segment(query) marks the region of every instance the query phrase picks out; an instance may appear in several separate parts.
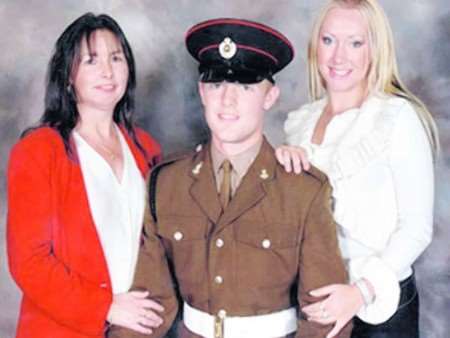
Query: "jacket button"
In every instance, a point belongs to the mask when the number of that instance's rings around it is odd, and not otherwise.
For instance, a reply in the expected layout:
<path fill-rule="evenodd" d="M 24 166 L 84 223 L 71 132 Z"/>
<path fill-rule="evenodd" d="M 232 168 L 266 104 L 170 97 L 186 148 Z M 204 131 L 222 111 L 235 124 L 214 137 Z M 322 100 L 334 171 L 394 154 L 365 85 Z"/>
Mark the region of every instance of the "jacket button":
<path fill-rule="evenodd" d="M 215 277 L 214 280 L 216 284 L 222 284 L 223 282 L 223 277 L 219 275 Z"/>
<path fill-rule="evenodd" d="M 181 232 L 177 231 L 178 232 L 175 232 L 173 236 L 176 241 L 180 241 L 183 237 L 183 234 Z"/>
<path fill-rule="evenodd" d="M 264 239 L 262 242 L 263 249 L 264 248 L 266 249 L 270 248 L 271 244 L 271 241 L 268 239 Z"/>
<path fill-rule="evenodd" d="M 220 248 L 224 246 L 224 242 L 223 240 L 219 238 L 219 239 L 216 240 L 216 247 Z"/>

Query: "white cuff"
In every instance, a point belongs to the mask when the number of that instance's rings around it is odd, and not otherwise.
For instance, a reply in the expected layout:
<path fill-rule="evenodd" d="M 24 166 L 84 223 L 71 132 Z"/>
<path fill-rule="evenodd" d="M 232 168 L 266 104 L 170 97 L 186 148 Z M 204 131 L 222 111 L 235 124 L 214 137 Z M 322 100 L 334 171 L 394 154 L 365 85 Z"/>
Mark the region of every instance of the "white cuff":
<path fill-rule="evenodd" d="M 354 284 L 359 290 L 363 298 L 364 303 L 366 306 L 372 304 L 375 298 L 375 294 L 372 294 L 368 287 L 366 279 L 358 279 Z"/>
<path fill-rule="evenodd" d="M 360 319 L 370 324 L 379 324 L 389 319 L 396 311 L 398 307 L 400 296 L 400 289 L 399 282 L 395 273 L 380 259 L 374 256 L 351 259 L 349 266 L 349 271 L 351 278 L 351 282 L 364 278 L 368 280 L 373 286 L 375 293 L 375 299 L 372 303 L 363 307 L 357 314 Z"/>

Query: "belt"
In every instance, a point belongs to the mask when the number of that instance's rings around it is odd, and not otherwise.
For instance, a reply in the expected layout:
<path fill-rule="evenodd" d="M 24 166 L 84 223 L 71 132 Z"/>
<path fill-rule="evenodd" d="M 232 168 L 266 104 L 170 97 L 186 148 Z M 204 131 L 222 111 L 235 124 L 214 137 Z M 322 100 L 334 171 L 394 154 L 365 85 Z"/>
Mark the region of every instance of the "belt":
<path fill-rule="evenodd" d="M 246 338 L 250 337 L 267 338 L 272 338 L 281 337 L 297 331 L 297 309 L 294 307 L 281 311 L 268 314 L 251 316 L 235 316 L 227 317 L 226 312 L 222 310 L 215 316 L 192 307 L 185 302 L 183 310 L 183 320 L 186 327 L 192 332 L 206 338 Z"/>

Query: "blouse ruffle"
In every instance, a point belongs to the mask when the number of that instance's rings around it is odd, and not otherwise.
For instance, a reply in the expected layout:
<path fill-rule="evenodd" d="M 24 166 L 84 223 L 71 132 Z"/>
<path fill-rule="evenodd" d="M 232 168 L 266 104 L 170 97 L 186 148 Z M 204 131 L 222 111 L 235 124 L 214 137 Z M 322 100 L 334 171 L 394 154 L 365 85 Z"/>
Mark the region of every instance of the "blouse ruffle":
<path fill-rule="evenodd" d="M 395 109 L 386 106 L 383 110 L 379 108 L 383 105 L 393 104 L 398 106 L 399 100 L 404 101 L 400 104 L 408 104 L 404 100 L 396 98 L 387 99 L 382 97 L 372 96 L 362 106 L 358 111 L 358 115 L 354 122 L 348 137 L 344 137 L 336 147 L 336 151 L 330 161 L 330 167 L 325 171 L 333 188 L 333 196 L 335 200 L 334 208 L 334 216 L 339 225 L 353 232 L 357 230 L 357 225 L 351 211 L 340 202 L 340 196 L 345 193 L 345 184 L 347 179 L 357 174 L 375 160 L 387 152 L 389 148 L 392 133 L 400 107 Z M 313 159 L 316 146 L 311 141 L 315 126 L 327 102 L 325 98 L 306 105 L 295 111 L 290 112 L 285 123 L 285 129 L 287 144 L 303 147 L 307 153 L 308 158 Z M 359 138 L 359 133 L 353 133 L 359 128 L 361 123 L 373 118 L 377 114 L 370 132 Z"/>

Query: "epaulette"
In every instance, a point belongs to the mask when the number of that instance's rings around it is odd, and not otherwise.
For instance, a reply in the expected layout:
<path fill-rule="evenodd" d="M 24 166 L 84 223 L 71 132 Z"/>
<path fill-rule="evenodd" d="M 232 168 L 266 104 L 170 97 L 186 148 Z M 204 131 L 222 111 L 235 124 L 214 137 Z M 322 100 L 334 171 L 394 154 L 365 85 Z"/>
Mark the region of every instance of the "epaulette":
<path fill-rule="evenodd" d="M 324 183 L 328 181 L 328 179 L 327 175 L 317 168 L 311 165 L 309 170 L 308 171 L 304 170 L 303 172 L 317 179 L 322 183 Z"/>
<path fill-rule="evenodd" d="M 156 192 L 157 178 L 162 168 L 166 167 L 176 162 L 193 156 L 196 152 L 200 152 L 199 151 L 197 146 L 196 150 L 191 150 L 173 153 L 163 158 L 163 160 L 155 166 L 152 169 L 150 173 L 148 189 L 149 189 L 149 200 L 150 212 L 155 223 L 157 222 L 156 207 Z"/>

